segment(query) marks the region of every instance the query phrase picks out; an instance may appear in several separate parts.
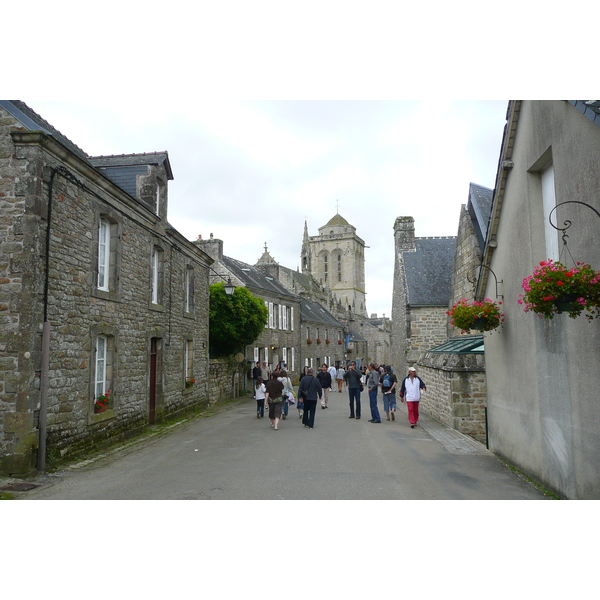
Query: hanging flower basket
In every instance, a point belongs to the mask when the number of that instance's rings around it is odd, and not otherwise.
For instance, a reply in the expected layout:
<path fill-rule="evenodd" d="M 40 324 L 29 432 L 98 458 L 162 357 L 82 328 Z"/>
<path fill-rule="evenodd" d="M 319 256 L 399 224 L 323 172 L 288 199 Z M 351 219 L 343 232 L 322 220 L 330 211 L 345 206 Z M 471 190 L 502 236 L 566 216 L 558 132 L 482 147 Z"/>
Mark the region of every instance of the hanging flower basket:
<path fill-rule="evenodd" d="M 104 412 L 109 409 L 110 401 L 110 390 L 107 390 L 107 392 L 98 396 L 95 401 L 94 406 L 94 413 L 100 413 Z"/>
<path fill-rule="evenodd" d="M 317 338 L 316 340 L 317 344 L 321 344 L 321 339 Z"/>
<path fill-rule="evenodd" d="M 313 342 L 311 338 L 307 338 L 307 344 L 311 345 Z"/>
<path fill-rule="evenodd" d="M 540 262 L 535 268 L 533 274 L 523 279 L 522 285 L 524 293 L 519 296 L 518 304 L 525 304 L 525 312 L 531 311 L 537 313 L 540 318 L 552 319 L 555 314 L 568 313 L 569 317 L 575 318 L 585 311 L 585 316 L 590 320 L 600 317 L 600 271 L 594 271 L 588 264 L 578 263 L 574 268 L 568 268 L 559 262 L 549 260 Z"/>
<path fill-rule="evenodd" d="M 451 310 L 446 312 L 450 317 L 452 325 L 460 330 L 464 333 L 468 333 L 472 330 L 481 331 L 491 331 L 499 327 L 504 322 L 504 316 L 500 311 L 499 305 L 502 303 L 496 303 L 489 299 L 482 301 L 474 301 L 470 302 L 466 299 L 462 299 L 453 306 Z"/>
<path fill-rule="evenodd" d="M 337 343 L 339 344 L 337 345 L 341 345 L 343 343 L 341 339 L 339 339 Z"/>
<path fill-rule="evenodd" d="M 196 382 L 197 381 L 193 378 L 186 378 L 185 385 L 186 388 L 191 388 Z"/>
<path fill-rule="evenodd" d="M 330 344 L 332 342 L 328 339 L 326 339 L 325 342 L 326 344 Z"/>

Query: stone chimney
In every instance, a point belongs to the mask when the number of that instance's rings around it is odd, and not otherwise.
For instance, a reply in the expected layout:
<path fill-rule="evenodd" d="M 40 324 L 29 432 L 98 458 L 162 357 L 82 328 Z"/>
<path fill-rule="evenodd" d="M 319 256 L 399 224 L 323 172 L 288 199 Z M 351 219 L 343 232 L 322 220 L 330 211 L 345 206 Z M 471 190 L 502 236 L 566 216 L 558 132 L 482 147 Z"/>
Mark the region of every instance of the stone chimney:
<path fill-rule="evenodd" d="M 395 222 L 394 227 L 395 244 L 397 252 L 412 251 L 416 251 L 415 240 L 414 217 L 405 216 L 403 217 L 398 217 Z"/>
<path fill-rule="evenodd" d="M 194 243 L 198 247 L 216 261 L 218 262 L 222 262 L 223 254 L 223 241 L 218 239 L 213 238 L 213 234 L 211 232 L 210 239 L 204 240 L 200 235 Z"/>

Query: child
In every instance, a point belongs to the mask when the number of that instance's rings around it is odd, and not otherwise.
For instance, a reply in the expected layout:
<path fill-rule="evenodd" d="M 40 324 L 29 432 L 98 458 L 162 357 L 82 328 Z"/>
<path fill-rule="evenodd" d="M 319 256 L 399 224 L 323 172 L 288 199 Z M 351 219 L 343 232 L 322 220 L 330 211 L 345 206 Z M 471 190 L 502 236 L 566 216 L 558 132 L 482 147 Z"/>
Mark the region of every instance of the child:
<path fill-rule="evenodd" d="M 257 418 L 264 418 L 264 404 L 266 393 L 266 388 L 263 382 L 263 378 L 259 376 L 256 380 L 255 387 L 255 398 L 257 402 Z"/>

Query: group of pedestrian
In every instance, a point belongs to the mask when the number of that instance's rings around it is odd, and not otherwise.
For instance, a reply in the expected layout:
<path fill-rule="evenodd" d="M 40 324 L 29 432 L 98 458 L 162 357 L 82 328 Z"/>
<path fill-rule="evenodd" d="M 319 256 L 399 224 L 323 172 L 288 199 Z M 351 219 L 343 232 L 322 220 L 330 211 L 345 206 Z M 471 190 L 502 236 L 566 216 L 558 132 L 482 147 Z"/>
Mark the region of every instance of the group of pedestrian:
<path fill-rule="evenodd" d="M 387 421 L 395 421 L 398 380 L 389 365 L 378 366 L 374 362 L 358 371 L 355 361 L 351 361 L 346 372 L 342 367 L 337 369 L 323 362 L 316 377 L 313 368 L 305 367 L 299 386 L 297 400 L 298 415 L 305 427 L 313 430 L 317 404 L 320 400 L 322 410 L 328 408 L 329 395 L 337 380 L 339 393 L 344 382 L 349 394 L 350 419 L 361 419 L 361 393 L 366 386 L 368 392 L 371 415 L 370 423 L 382 423 L 377 401 L 379 388 L 383 396 L 383 406 Z M 296 403 L 291 380 L 285 370 L 279 367 L 269 374 L 265 373 L 266 363 L 261 367 L 257 362 L 253 372 L 255 397 L 257 402 L 257 418 L 264 418 L 264 409 L 268 407 L 268 416 L 271 421 L 271 427 L 278 431 L 279 421 L 288 417 L 290 404 Z M 412 429 L 416 426 L 419 418 L 419 403 L 422 391 L 427 390 L 424 381 L 417 375 L 415 367 L 410 367 L 407 375 L 402 381 L 399 391 L 400 400 L 407 403 L 408 420 Z"/>

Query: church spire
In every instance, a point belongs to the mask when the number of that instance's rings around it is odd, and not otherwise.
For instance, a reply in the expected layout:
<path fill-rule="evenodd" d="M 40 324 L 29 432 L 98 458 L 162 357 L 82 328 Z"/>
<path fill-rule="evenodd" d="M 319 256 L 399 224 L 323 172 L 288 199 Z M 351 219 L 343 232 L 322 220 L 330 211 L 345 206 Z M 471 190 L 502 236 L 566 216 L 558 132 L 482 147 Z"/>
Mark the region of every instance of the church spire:
<path fill-rule="evenodd" d="M 301 272 L 305 274 L 311 274 L 311 258 L 310 241 L 308 232 L 308 228 L 306 219 L 305 218 L 304 233 L 302 246 L 301 253 Z"/>

